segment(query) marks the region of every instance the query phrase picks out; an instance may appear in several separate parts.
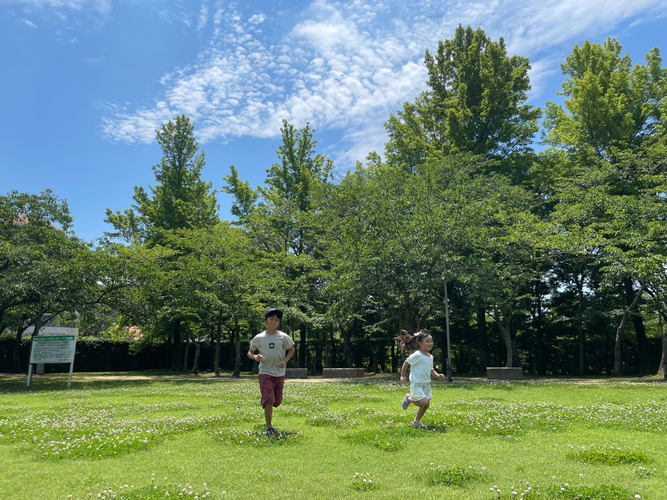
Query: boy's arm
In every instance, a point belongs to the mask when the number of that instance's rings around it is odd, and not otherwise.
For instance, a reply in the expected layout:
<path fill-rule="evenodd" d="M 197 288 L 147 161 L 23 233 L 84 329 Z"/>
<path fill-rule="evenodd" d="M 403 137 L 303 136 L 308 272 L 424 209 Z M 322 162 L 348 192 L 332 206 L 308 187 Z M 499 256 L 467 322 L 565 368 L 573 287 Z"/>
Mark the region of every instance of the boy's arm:
<path fill-rule="evenodd" d="M 444 379 L 444 374 L 440 374 L 434 369 L 431 370 L 431 375 L 435 377 L 440 379 Z"/>
<path fill-rule="evenodd" d="M 408 362 L 406 361 L 405 361 L 402 366 L 401 371 L 401 375 L 400 377 L 401 383 L 406 383 L 407 381 L 406 372 L 408 367 L 410 366 Z"/>
<path fill-rule="evenodd" d="M 286 356 L 278 365 L 280 368 L 284 368 L 289 360 L 291 359 L 295 351 L 295 349 L 292 345 L 287 351 L 287 355 Z"/>
<path fill-rule="evenodd" d="M 263 356 L 260 354 L 254 354 L 254 349 L 253 351 L 252 346 L 247 353 L 247 355 L 249 358 L 254 360 L 258 362 L 263 360 Z"/>

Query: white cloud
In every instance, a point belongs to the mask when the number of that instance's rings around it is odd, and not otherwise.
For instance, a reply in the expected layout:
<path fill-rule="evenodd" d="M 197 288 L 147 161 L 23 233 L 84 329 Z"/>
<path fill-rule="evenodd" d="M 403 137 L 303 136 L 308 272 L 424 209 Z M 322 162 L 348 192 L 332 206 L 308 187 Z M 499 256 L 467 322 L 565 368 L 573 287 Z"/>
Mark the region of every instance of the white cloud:
<path fill-rule="evenodd" d="M 30 21 L 26 19 L 21 19 L 20 22 L 21 23 L 33 28 L 34 28 L 38 27 L 33 23 Z"/>
<path fill-rule="evenodd" d="M 81 10 L 88 7 L 99 12 L 109 12 L 111 8 L 109 0 L 0 0 L 0 4 L 17 5 L 22 5 L 26 7 L 48 8 L 57 9 Z"/>
<path fill-rule="evenodd" d="M 254 24 L 259 24 L 263 23 L 266 19 L 266 15 L 262 13 L 261 14 L 257 14 L 250 17 L 248 21 L 249 23 Z"/>
<path fill-rule="evenodd" d="M 80 9 L 88 3 L 93 3 L 86 0 L 1 0 L 0 3 L 7 4 L 17 4 L 42 8 L 46 7 L 57 8 Z"/>
<path fill-rule="evenodd" d="M 52 25 L 56 27 L 54 39 L 60 43 L 74 43 L 78 41 L 77 37 L 70 37 L 66 40 L 62 36 L 62 30 L 70 30 L 86 34 L 94 30 L 98 30 L 105 26 L 111 16 L 111 5 L 110 0 L 0 0 L 0 7 L 5 5 L 21 7 L 15 10 L 9 10 L 9 14 L 15 14 L 20 11 L 22 15 L 29 15 L 34 18 L 38 18 L 41 26 Z M 22 19 L 19 22 L 35 27 L 33 22 Z"/>
<path fill-rule="evenodd" d="M 213 34 L 209 47 L 202 52 L 193 66 L 161 77 L 166 89 L 152 107 L 112 108 L 104 123 L 105 134 L 113 140 L 148 142 L 154 140 L 154 131 L 162 122 L 184 112 L 195 120 L 199 141 L 204 142 L 243 136 L 270 137 L 278 134 L 282 118 L 299 127 L 309 122 L 318 129 L 345 129 L 343 137 L 349 148 L 338 155 L 346 161 L 363 158 L 370 150 L 381 150 L 386 137 L 382 123 L 406 101 L 410 101 L 425 87 L 426 73 L 422 60 L 425 48 L 436 50 L 438 40 L 451 37 L 457 24 L 481 26 L 493 40 L 503 35 L 511 52 L 535 58 L 531 75 L 533 89 L 530 97 L 535 97 L 557 70 L 564 44 L 581 43 L 582 39 L 611 28 L 624 21 L 657 12 L 666 4 L 665 0 L 590 0 L 564 0 L 542 4 L 526 0 L 481 0 L 465 3 L 454 0 L 418 0 L 408 3 L 398 0 L 385 0 L 379 3 L 350 0 L 331 3 L 326 0 L 315 0 L 292 27 L 279 38 L 270 38 L 255 28 L 269 18 L 264 13 L 246 17 L 232 5 L 217 9 L 213 16 Z M 202 6 L 198 28 L 202 25 Z"/>
<path fill-rule="evenodd" d="M 529 72 L 531 86 L 531 90 L 528 95 L 529 100 L 533 100 L 542 95 L 543 90 L 554 75 L 560 73 L 560 63 L 564 57 L 554 57 L 550 56 L 531 62 L 531 69 Z"/>
<path fill-rule="evenodd" d="M 206 4 L 202 4 L 200 8 L 200 11 L 198 20 L 197 31 L 199 32 L 203 30 L 203 29 L 206 25 L 208 18 L 208 8 Z"/>

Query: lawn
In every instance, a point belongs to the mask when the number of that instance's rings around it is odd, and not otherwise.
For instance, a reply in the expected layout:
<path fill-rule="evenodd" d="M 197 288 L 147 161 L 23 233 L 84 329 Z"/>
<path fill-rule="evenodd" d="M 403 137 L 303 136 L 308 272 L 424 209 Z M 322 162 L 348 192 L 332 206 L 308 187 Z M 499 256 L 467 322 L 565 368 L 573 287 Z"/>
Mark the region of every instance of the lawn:
<path fill-rule="evenodd" d="M 265 437 L 257 383 L 213 380 L 133 379 L 120 377 L 113 380 L 75 380 L 71 391 L 65 391 L 65 379 L 39 378 L 28 391 L 22 379 L 0 378 L 0 500 L 132 499 L 235 499 L 258 498 L 310 499 L 370 498 L 471 499 L 521 498 L 528 499 L 667 499 L 667 384 L 656 382 L 598 382 L 434 383 L 432 405 L 423 420 L 429 430 L 411 429 L 413 409 L 402 411 L 400 405 L 406 389 L 394 381 L 340 382 L 286 382 L 284 404 L 273 413 L 277 437 Z"/>

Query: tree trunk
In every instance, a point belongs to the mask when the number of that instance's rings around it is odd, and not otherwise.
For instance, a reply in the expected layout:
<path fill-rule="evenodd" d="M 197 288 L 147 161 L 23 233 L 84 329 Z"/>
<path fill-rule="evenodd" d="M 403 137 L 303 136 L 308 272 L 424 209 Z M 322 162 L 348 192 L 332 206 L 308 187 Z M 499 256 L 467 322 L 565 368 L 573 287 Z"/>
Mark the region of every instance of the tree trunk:
<path fill-rule="evenodd" d="M 172 347 L 171 349 L 172 341 L 172 335 L 168 335 L 166 349 L 165 348 L 165 353 L 164 368 L 167 369 L 170 367 L 170 362 Z"/>
<path fill-rule="evenodd" d="M 512 367 L 521 367 L 521 362 L 518 353 L 518 345 L 516 335 L 518 329 L 517 325 L 518 319 L 514 316 L 510 316 L 509 324 L 510 330 L 510 335 L 512 350 Z"/>
<path fill-rule="evenodd" d="M 332 354 L 331 349 L 333 333 L 333 328 L 330 324 L 329 331 L 323 330 L 324 336 L 324 362 L 327 368 L 334 368 L 332 363 L 331 354 Z"/>
<path fill-rule="evenodd" d="M 663 334 L 662 339 L 662 366 L 663 378 L 666 382 L 667 380 L 667 368 L 666 370 L 667 362 L 667 334 Z"/>
<path fill-rule="evenodd" d="M 232 376 L 236 378 L 240 377 L 241 359 L 241 347 L 239 325 L 237 316 L 234 319 L 234 327 L 235 359 L 235 364 L 233 374 Z"/>
<path fill-rule="evenodd" d="M 487 335 L 486 312 L 485 307 L 477 307 L 477 336 L 479 355 L 479 369 L 482 374 L 486 373 L 486 367 L 489 366 L 488 347 Z"/>
<path fill-rule="evenodd" d="M 27 326 L 23 326 L 18 328 L 14 344 L 13 352 L 12 357 L 11 371 L 14 373 L 21 373 L 20 353 L 22 336 L 23 332 L 29 327 Z"/>
<path fill-rule="evenodd" d="M 624 312 L 619 326 L 616 333 L 614 349 L 614 361 L 613 376 L 621 376 L 621 343 L 622 333 L 626 323 L 628 316 L 631 311 L 638 303 L 644 291 L 644 285 L 641 285 L 639 290 L 631 303 Z"/>
<path fill-rule="evenodd" d="M 351 369 L 352 365 L 352 362 L 350 346 L 350 331 L 343 329 L 339 324 L 339 328 L 343 337 L 343 344 L 344 352 L 346 367 Z"/>
<path fill-rule="evenodd" d="M 447 316 L 443 315 L 441 321 L 441 341 L 440 339 L 441 347 L 442 372 L 443 373 L 447 374 L 447 322 L 446 317 Z"/>
<path fill-rule="evenodd" d="M 171 371 L 181 371 L 182 368 L 181 363 L 180 351 L 181 335 L 181 320 L 176 320 L 173 324 L 173 337 L 174 341 L 172 355 L 172 364 Z"/>
<path fill-rule="evenodd" d="M 372 369 L 373 373 L 377 374 L 378 372 L 378 359 L 377 344 L 376 344 L 371 347 L 372 364 Z"/>
<path fill-rule="evenodd" d="M 198 374 L 198 367 L 200 356 L 201 346 L 199 342 L 195 342 L 195 355 L 192 372 L 194 375 Z"/>
<path fill-rule="evenodd" d="M 218 313 L 216 325 L 216 330 L 215 339 L 216 343 L 215 348 L 214 371 L 216 377 L 220 377 L 220 356 L 221 336 L 222 332 L 221 330 L 222 314 Z"/>
<path fill-rule="evenodd" d="M 513 351 L 512 340 L 510 330 L 510 321 L 511 317 L 506 319 L 504 325 L 500 316 L 500 311 L 498 307 L 494 305 L 494 319 L 496 323 L 502 334 L 505 341 L 506 351 L 506 367 L 513 367 Z"/>
<path fill-rule="evenodd" d="M 299 359 L 299 368 L 306 368 L 306 356 L 307 334 L 307 325 L 303 322 L 301 326 L 300 336 Z"/>
<path fill-rule="evenodd" d="M 639 369 L 642 374 L 648 373 L 650 371 L 649 360 L 649 350 L 647 337 L 645 332 L 645 328 L 643 318 L 640 314 L 633 314 L 631 316 L 636 335 L 638 347 Z M 630 278 L 624 278 L 624 283 L 626 294 L 626 301 L 629 306 L 632 301 L 632 297 L 634 293 L 632 281 Z"/>
<path fill-rule="evenodd" d="M 661 313 L 658 313 L 659 325 L 659 331 L 662 341 L 662 352 L 660 365 L 657 374 L 658 376 L 662 375 L 664 380 L 667 381 L 667 333 L 663 332 L 663 328 L 662 324 L 663 316 Z"/>
<path fill-rule="evenodd" d="M 44 313 L 43 308 L 43 298 L 40 293 L 40 297 L 38 309 L 35 322 L 34 323 L 34 328 L 33 333 L 31 337 L 31 343 L 33 337 L 39 335 L 39 332 L 43 324 L 42 317 Z M 32 369 L 29 362 L 28 364 L 28 371 Z"/>
<path fill-rule="evenodd" d="M 390 345 L 391 343 L 391 357 L 392 369 L 392 373 L 396 373 L 398 364 L 396 349 L 396 341 L 392 340 L 391 339 Z"/>
<path fill-rule="evenodd" d="M 318 338 L 318 346 L 315 351 L 315 366 L 314 368 L 316 373 L 322 373 L 323 357 L 323 349 L 319 347 L 319 345 L 326 343 L 326 339 L 327 335 L 326 331 L 320 328 L 320 335 L 322 338 L 322 344 L 320 344 Z"/>
<path fill-rule="evenodd" d="M 581 281 L 576 280 L 578 296 L 578 345 L 579 349 L 578 366 L 579 375 L 584 375 L 585 369 L 585 343 L 583 323 L 584 320 L 583 315 L 583 287 L 584 277 L 582 272 L 581 275 Z"/>
<path fill-rule="evenodd" d="M 32 337 L 39 335 L 39 331 L 41 328 L 43 324 L 42 319 L 43 313 L 44 315 L 43 306 L 43 299 L 40 293 L 40 297 L 38 309 L 36 316 L 36 318 L 34 324 L 34 328 L 33 332 Z"/>
<path fill-rule="evenodd" d="M 382 341 L 379 346 L 378 351 L 378 358 L 379 368 L 382 373 L 386 372 L 386 347 L 384 342 Z"/>
<path fill-rule="evenodd" d="M 190 342 L 190 333 L 187 329 L 186 331 L 185 338 L 185 350 L 183 362 L 183 373 L 187 372 L 188 361 Z"/>

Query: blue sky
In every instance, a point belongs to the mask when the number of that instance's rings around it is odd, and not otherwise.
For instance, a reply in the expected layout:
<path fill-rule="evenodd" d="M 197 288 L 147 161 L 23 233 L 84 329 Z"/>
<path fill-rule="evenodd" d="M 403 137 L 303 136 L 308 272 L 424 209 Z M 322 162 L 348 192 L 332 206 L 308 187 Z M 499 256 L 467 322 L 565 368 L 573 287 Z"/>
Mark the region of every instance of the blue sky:
<path fill-rule="evenodd" d="M 132 205 L 133 186 L 155 184 L 151 168 L 162 156 L 153 131 L 173 116 L 184 113 L 194 119 L 196 136 L 208 162 L 202 176 L 219 189 L 231 163 L 254 185 L 261 183 L 275 158 L 282 118 L 300 127 L 309 122 L 316 130 L 319 152 L 328 154 L 342 172 L 374 150 L 382 153 L 386 135 L 382 126 L 389 116 L 425 88 L 424 49 L 435 49 L 439 39 L 451 38 L 458 23 L 483 28 L 491 38 L 505 37 L 510 53 L 529 57 L 532 65 L 529 103 L 540 106 L 555 100 L 562 81 L 559 65 L 575 44 L 616 37 L 637 64 L 655 45 L 667 50 L 667 0 L 566 0 L 547 2 L 500 0 L 462 2 L 458 0 L 300 1 L 250 1 L 245 2 L 156 0 L 0 0 L 0 194 L 13 190 L 36 193 L 47 187 L 69 203 L 77 236 L 92 241 L 111 228 L 103 222 L 105 209 L 122 210 Z M 222 218 L 228 218 L 231 199 L 225 194 L 218 194 Z"/>

